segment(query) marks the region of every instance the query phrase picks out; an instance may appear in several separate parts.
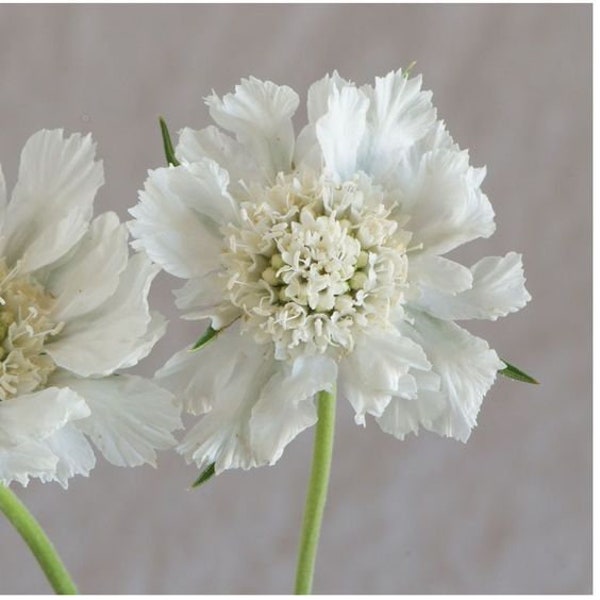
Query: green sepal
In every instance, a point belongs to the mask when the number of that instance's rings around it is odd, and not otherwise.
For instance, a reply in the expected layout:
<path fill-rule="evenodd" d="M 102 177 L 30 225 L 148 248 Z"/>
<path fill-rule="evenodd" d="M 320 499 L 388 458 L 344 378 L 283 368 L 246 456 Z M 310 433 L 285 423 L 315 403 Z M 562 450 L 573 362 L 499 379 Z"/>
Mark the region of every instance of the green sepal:
<path fill-rule="evenodd" d="M 214 338 L 216 337 L 220 330 L 216 330 L 209 326 L 205 333 L 200 337 L 192 347 L 190 351 L 195 351 L 200 349 L 208 343 Z"/>
<path fill-rule="evenodd" d="M 159 121 L 163 143 L 164 151 L 167 162 L 169 165 L 178 166 L 180 165 L 179 161 L 175 158 L 175 153 L 167 125 L 163 117 L 159 117 Z"/>
<path fill-rule="evenodd" d="M 533 384 L 539 384 L 539 382 L 535 379 L 521 370 L 507 362 L 505 359 L 500 359 L 505 363 L 506 367 L 499 371 L 500 374 L 512 379 L 522 382 Z"/>
<path fill-rule="evenodd" d="M 194 482 L 191 487 L 196 488 L 206 482 L 210 479 L 215 475 L 215 463 L 212 463 L 206 468 Z"/>

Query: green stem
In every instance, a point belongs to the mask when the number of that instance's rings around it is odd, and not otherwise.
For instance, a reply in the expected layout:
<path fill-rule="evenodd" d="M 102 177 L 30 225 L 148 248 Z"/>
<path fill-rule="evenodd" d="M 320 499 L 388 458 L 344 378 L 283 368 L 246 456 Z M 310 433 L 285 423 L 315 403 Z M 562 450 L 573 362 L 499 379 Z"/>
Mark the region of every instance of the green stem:
<path fill-rule="evenodd" d="M 316 426 L 314 443 L 313 460 L 304 514 L 296 574 L 295 594 L 302 595 L 311 593 L 317 551 L 322 520 L 326 501 L 333 448 L 335 417 L 335 389 L 332 393 L 323 391 L 318 394 L 318 421 Z"/>
<path fill-rule="evenodd" d="M 58 594 L 78 594 L 77 589 L 70 577 L 55 549 L 39 524 L 13 492 L 7 487 L 0 485 L 0 509 L 20 534 L 31 550 L 44 572 L 54 591 Z"/>

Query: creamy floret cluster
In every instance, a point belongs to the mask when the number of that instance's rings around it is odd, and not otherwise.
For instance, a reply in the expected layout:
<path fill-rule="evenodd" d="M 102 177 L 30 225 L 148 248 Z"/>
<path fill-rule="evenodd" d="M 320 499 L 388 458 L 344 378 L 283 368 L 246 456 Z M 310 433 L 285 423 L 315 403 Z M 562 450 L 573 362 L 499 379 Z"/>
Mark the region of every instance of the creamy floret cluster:
<path fill-rule="evenodd" d="M 407 275 L 406 249 L 411 234 L 400 229 L 396 220 L 389 219 L 391 209 L 385 208 L 383 193 L 365 177 L 339 185 L 310 174 L 299 177 L 280 174 L 274 187 L 249 189 L 252 200 L 241 203 L 241 224 L 228 224 L 224 229 L 227 246 L 222 258 L 226 268 L 226 300 L 243 311 L 244 328 L 252 332 L 257 342 L 276 344 L 275 357 L 282 359 L 308 353 L 330 353 L 351 352 L 354 346 L 353 330 L 386 323 L 391 308 L 400 302 Z"/>

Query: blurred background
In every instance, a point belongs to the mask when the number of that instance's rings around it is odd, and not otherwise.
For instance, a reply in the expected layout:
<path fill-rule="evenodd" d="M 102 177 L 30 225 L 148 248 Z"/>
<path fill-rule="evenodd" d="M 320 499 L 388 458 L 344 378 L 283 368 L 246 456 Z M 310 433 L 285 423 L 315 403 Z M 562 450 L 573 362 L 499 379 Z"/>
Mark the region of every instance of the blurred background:
<path fill-rule="evenodd" d="M 201 128 L 210 123 L 202 98 L 213 90 L 222 95 L 248 74 L 290 85 L 305 99 L 307 87 L 332 69 L 361 84 L 414 61 L 457 143 L 470 150 L 473 165 L 489 167 L 484 187 L 497 213 L 497 232 L 491 239 L 476 241 L 452 255 L 469 265 L 485 255 L 522 251 L 532 302 L 522 311 L 496 323 L 468 323 L 469 330 L 488 339 L 499 354 L 539 378 L 540 387 L 500 379 L 485 400 L 477 427 L 467 445 L 425 434 L 400 442 L 382 432 L 372 420 L 365 429 L 356 426 L 347 403 L 340 403 L 332 479 L 314 587 L 319 593 L 591 593 L 591 5 L 4 5 L 0 7 L 0 157 L 9 186 L 15 182 L 20 149 L 30 134 L 43 127 L 94 133 L 108 180 L 97 198 L 96 211 L 114 210 L 125 220 L 148 169 L 164 163 L 156 116 L 165 115 L 173 134 L 185 125 Z M 15 489 L 46 528 L 84 593 L 289 593 L 293 585 L 296 549 L 311 455 L 312 433 L 309 429 L 292 443 L 276 466 L 245 472 L 228 472 L 195 491 L 187 489 L 198 473 L 173 453 L 162 454 L 158 468 L 118 469 L 100 460 L 91 477 L 73 479 L 68 491 L 35 482 Z M 0 519 L 0 593 L 42 593 L 50 590 L 24 544 L 4 520 Z M 152 374 L 174 351 L 195 340 L 204 326 L 177 320 L 170 292 L 180 281 L 161 274 L 152 291 L 153 304 L 172 319 L 167 335 L 136 372 Z M 306 116 L 303 108 L 298 114 L 297 130 Z"/>

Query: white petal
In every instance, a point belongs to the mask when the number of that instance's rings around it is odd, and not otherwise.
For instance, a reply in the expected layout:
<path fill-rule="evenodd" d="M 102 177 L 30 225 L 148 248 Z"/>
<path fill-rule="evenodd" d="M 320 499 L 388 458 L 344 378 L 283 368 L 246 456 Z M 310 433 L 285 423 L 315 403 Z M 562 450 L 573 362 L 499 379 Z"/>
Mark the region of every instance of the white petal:
<path fill-rule="evenodd" d="M 407 375 L 410 369 L 429 370 L 431 366 L 419 345 L 394 329 L 382 331 L 373 331 L 356 338 L 356 346 L 353 352 L 340 362 L 340 394 L 349 400 L 356 412 L 355 419 L 357 424 L 365 424 L 365 415 L 370 414 L 376 417 L 380 417 L 393 396 L 399 393 L 406 382 L 403 378 Z"/>
<path fill-rule="evenodd" d="M 149 312 L 147 296 L 152 281 L 160 269 L 151 263 L 145 255 L 137 254 L 132 257 L 121 275 L 117 291 L 105 303 L 90 313 L 68 322 L 52 343 L 46 344 L 46 350 L 58 365 L 81 376 L 107 375 L 120 368 L 131 366 L 147 355 L 153 345 L 164 331 L 164 321 Z"/>
<path fill-rule="evenodd" d="M 191 279 L 180 289 L 174 291 L 176 298 L 175 304 L 180 310 L 192 311 L 182 315 L 182 319 L 197 320 L 211 318 L 213 329 L 221 329 L 229 324 L 241 314 L 240 309 L 226 302 L 225 284 L 226 280 L 222 277 L 220 271 L 214 271 L 203 277 Z"/>
<path fill-rule="evenodd" d="M 417 434 L 421 426 L 430 427 L 434 420 L 439 417 L 446 406 L 445 395 L 439 391 L 440 383 L 440 377 L 432 372 L 422 372 L 414 371 L 412 376 L 405 376 L 413 381 L 407 381 L 406 386 L 402 393 L 393 397 L 381 417 L 377 418 L 378 423 L 383 431 L 401 440 L 409 433 Z"/>
<path fill-rule="evenodd" d="M 204 162 L 196 165 L 165 168 L 150 171 L 143 190 L 139 194 L 140 202 L 128 212 L 136 219 L 127 224 L 136 241 L 132 244 L 134 248 L 146 250 L 151 259 L 173 275 L 184 278 L 200 276 L 220 266 L 219 260 L 222 238 L 218 230 L 220 224 L 234 218 L 234 208 L 231 199 L 226 191 L 227 184 L 226 173 L 218 169 L 215 163 Z"/>
<path fill-rule="evenodd" d="M 253 157 L 243 145 L 222 132 L 216 126 L 210 126 L 201 130 L 195 130 L 185 127 L 180 133 L 179 142 L 175 151 L 178 159 L 183 163 L 199 162 L 206 158 L 211 159 L 228 172 L 231 179 L 230 187 L 234 187 L 241 180 L 248 182 L 256 179 L 258 168 Z"/>
<path fill-rule="evenodd" d="M 18 396 L 4 402 L 0 402 L 0 446 L 8 447 L 29 442 L 43 440 L 66 425 L 67 423 L 87 417 L 90 411 L 83 399 L 71 390 L 49 387 L 43 390 L 29 394 Z"/>
<path fill-rule="evenodd" d="M 26 487 L 30 478 L 38 478 L 46 480 L 50 480 L 54 477 L 59 458 L 42 442 L 28 442 L 6 448 L 0 445 L 0 484 L 7 486 L 15 481 Z"/>
<path fill-rule="evenodd" d="M 416 159 L 405 161 L 397 172 L 399 184 L 404 193 L 401 202 L 403 214 L 411 216 L 406 228 L 413 233 L 410 245 L 417 246 L 422 243 L 424 252 L 435 254 L 443 254 L 467 242 L 480 237 L 489 237 L 495 230 L 493 210 L 487 198 L 479 188 L 485 171 L 469 168 L 468 153 L 443 150 L 437 150 Z"/>
<path fill-rule="evenodd" d="M 410 257 L 409 264 L 408 280 L 411 284 L 420 287 L 431 288 L 442 291 L 449 295 L 458 293 L 468 289 L 473 285 L 473 277 L 471 271 L 467 268 L 460 264 L 442 257 L 421 253 Z"/>
<path fill-rule="evenodd" d="M 264 82 L 252 77 L 248 79 L 242 79 L 241 84 L 237 85 L 233 94 L 227 94 L 221 99 L 213 93 L 206 101 L 212 117 L 217 124 L 236 135 L 237 139 L 249 148 L 252 154 L 256 156 L 256 162 L 264 168 L 266 177 L 271 179 L 280 171 L 289 172 L 294 148 L 294 135 L 291 117 L 295 112 L 299 103 L 298 95 L 288 86 L 279 86 L 269 81 Z"/>
<path fill-rule="evenodd" d="M 57 322 L 69 320 L 94 310 L 116 291 L 120 275 L 127 265 L 128 254 L 127 231 L 126 226 L 120 223 L 116 213 L 108 212 L 96 218 L 78 245 L 63 259 L 54 264 L 45 276 L 47 289 L 57 298 L 53 308 L 53 317 Z"/>
<path fill-rule="evenodd" d="M 21 259 L 23 271 L 35 270 L 51 263 L 63 256 L 84 234 L 91 219 L 95 194 L 104 181 L 102 163 L 95 161 L 95 146 L 90 135 L 83 137 L 77 133 L 63 140 L 63 130 L 43 130 L 30 137 L 22 151 L 18 182 L 7 210 L 5 247 L 3 251 L 10 265 Z"/>
<path fill-rule="evenodd" d="M 265 352 L 264 348 L 243 339 L 250 336 L 232 336 L 233 342 L 237 338 L 238 346 L 233 348 L 228 358 L 229 366 L 224 368 L 232 374 L 225 382 L 221 376 L 218 389 L 210 380 L 204 381 L 211 393 L 208 404 L 212 407 L 187 434 L 177 449 L 189 462 L 195 462 L 201 470 L 214 462 L 216 474 L 233 467 L 246 469 L 263 464 L 252 446 L 250 428 L 251 413 L 260 396 L 261 391 L 274 372 L 272 352 Z M 206 354 L 215 347 L 210 343 L 206 348 Z"/>
<path fill-rule="evenodd" d="M 221 389 L 227 385 L 234 373 L 245 361 L 247 354 L 251 354 L 255 347 L 249 336 L 241 336 L 239 323 L 235 323 L 218 333 L 216 337 L 205 346 L 195 351 L 187 348 L 175 354 L 155 375 L 157 383 L 173 393 L 177 401 L 183 405 L 185 411 L 194 414 L 201 414 L 210 410 L 214 401 L 218 399 Z"/>
<path fill-rule="evenodd" d="M 475 319 L 488 319 L 493 320 L 519 310 L 524 307 L 531 298 L 526 288 L 521 255 L 511 251 L 504 257 L 488 257 L 479 261 L 471 268 L 473 283 L 471 288 L 451 297 L 440 290 L 427 290 L 420 302 L 420 306 L 435 317 L 446 320 Z"/>
<path fill-rule="evenodd" d="M 69 479 L 76 475 L 87 476 L 96 463 L 94 452 L 84 435 L 77 429 L 77 425 L 69 424 L 52 435 L 43 442 L 50 452 L 58 458 L 54 472 L 40 475 L 41 481 L 58 481 L 63 488 L 67 488 Z"/>
<path fill-rule="evenodd" d="M 370 175 L 380 176 L 396 166 L 400 160 L 401 154 L 426 134 L 435 122 L 436 112 L 431 103 L 431 92 L 421 91 L 422 77 L 420 76 L 409 79 L 399 70 L 375 79 L 375 89 L 367 85 L 364 89 L 371 100 L 367 119 L 367 133 L 361 154 L 360 167 Z"/>
<path fill-rule="evenodd" d="M 143 464 L 156 465 L 156 450 L 162 450 L 174 446 L 176 441 L 172 434 L 174 430 L 181 428 L 180 411 L 176 405 L 171 394 L 153 383 L 140 377 L 128 375 L 121 375 L 98 379 L 77 379 L 64 376 L 59 380 L 61 384 L 69 387 L 85 398 L 91 410 L 90 417 L 77 423 L 77 427 L 88 436 L 110 463 L 119 466 L 137 466 Z"/>
<path fill-rule="evenodd" d="M 335 86 L 331 91 L 328 101 L 328 112 L 319 119 L 316 124 L 316 133 L 321 149 L 326 169 L 329 175 L 336 181 L 341 182 L 351 179 L 356 171 L 358 151 L 366 129 L 366 116 L 369 102 L 364 93 L 354 87 L 349 86 L 339 90 Z"/>
<path fill-rule="evenodd" d="M 490 349 L 486 341 L 472 335 L 452 322 L 441 321 L 415 311 L 412 335 L 416 342 L 422 346 L 431 362 L 433 371 L 440 376 L 440 390 L 445 396 L 446 406 L 443 412 L 430 424 L 423 424 L 429 429 L 437 433 L 463 441 L 467 440 L 476 422 L 483 398 L 495 380 L 498 371 L 505 366 L 494 350 Z M 409 327 L 405 326 L 408 334 Z"/>
<path fill-rule="evenodd" d="M 273 465 L 281 456 L 285 448 L 297 435 L 317 422 L 317 416 L 314 400 L 315 394 L 320 391 L 331 391 L 335 383 L 337 372 L 336 362 L 327 357 L 320 355 L 309 357 L 299 357 L 291 365 L 278 361 L 275 365 L 279 368 L 262 390 L 260 397 L 252 410 L 250 422 L 250 435 L 251 445 L 259 463 L 267 463 Z"/>

